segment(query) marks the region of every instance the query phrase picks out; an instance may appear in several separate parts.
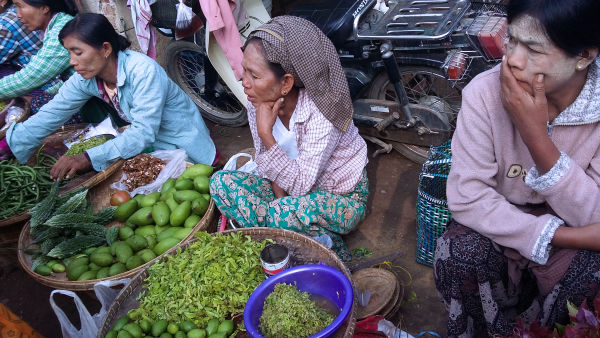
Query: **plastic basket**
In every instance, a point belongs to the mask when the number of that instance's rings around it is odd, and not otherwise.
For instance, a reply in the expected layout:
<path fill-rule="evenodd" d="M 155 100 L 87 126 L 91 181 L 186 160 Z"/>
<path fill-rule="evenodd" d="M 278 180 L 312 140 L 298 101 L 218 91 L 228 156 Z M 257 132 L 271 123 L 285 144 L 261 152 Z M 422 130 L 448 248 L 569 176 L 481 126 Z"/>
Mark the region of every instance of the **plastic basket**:
<path fill-rule="evenodd" d="M 417 231 L 416 262 L 429 266 L 433 266 L 433 258 L 437 239 L 442 235 L 451 219 L 451 215 L 447 205 L 446 194 L 446 183 L 451 163 L 450 141 L 448 141 L 439 146 L 430 148 L 428 158 L 423 165 L 422 170 L 419 176 L 419 183 L 417 199 Z"/>

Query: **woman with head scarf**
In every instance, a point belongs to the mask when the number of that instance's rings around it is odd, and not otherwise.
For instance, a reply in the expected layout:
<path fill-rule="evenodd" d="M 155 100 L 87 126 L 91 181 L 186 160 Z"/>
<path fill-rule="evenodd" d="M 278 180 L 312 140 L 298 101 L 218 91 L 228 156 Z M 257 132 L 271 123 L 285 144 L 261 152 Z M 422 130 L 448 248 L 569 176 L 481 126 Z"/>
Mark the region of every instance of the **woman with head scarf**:
<path fill-rule="evenodd" d="M 245 227 L 265 226 L 292 230 L 312 236 L 326 234 L 332 238 L 334 250 L 345 260 L 351 258 L 340 235 L 350 233 L 364 217 L 368 192 L 368 182 L 365 169 L 367 162 L 367 147 L 352 122 L 352 105 L 345 76 L 333 44 L 313 23 L 297 17 L 281 16 L 273 19 L 250 34 L 245 46 L 242 65 L 244 70 L 242 83 L 249 102 L 248 106 L 249 122 L 256 152 L 257 176 L 237 171 L 223 171 L 215 173 L 211 181 L 211 194 L 220 210 L 228 217 Z"/>
<path fill-rule="evenodd" d="M 479 75 L 463 90 L 462 105 L 452 143 L 452 163 L 446 190 L 453 221 L 438 240 L 434 260 L 435 284 L 448 310 L 448 337 L 526 336 L 514 329 L 519 319 L 527 326 L 537 320 L 539 325 L 552 330 L 556 323 L 564 325 L 569 322 L 568 300 L 579 307 L 584 301 L 591 307 L 600 293 L 600 61 L 598 57 L 600 49 L 600 2 L 596 0 L 511 0 L 507 6 L 508 36 L 502 64 Z"/>

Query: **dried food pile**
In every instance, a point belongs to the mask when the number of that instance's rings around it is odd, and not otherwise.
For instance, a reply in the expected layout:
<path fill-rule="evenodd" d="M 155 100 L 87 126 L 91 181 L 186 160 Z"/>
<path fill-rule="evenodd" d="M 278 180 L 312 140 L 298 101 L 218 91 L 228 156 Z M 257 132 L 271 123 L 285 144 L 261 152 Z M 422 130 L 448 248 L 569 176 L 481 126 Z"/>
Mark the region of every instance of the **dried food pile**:
<path fill-rule="evenodd" d="M 122 168 L 123 172 L 127 175 L 123 183 L 127 186 L 129 191 L 131 191 L 141 186 L 154 182 L 160 172 L 166 164 L 166 162 L 149 154 L 141 154 L 126 161 L 125 162 Z"/>

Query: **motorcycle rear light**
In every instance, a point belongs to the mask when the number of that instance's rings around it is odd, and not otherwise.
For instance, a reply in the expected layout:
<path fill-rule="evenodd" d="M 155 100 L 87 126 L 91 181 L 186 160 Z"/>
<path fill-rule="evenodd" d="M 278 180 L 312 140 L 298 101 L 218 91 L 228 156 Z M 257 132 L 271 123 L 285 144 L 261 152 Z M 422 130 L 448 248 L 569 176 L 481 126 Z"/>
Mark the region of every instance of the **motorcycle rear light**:
<path fill-rule="evenodd" d="M 503 53 L 503 44 L 507 36 L 507 21 L 505 17 L 489 16 L 489 18 L 481 30 L 478 32 L 477 37 L 483 51 L 489 59 L 498 59 L 502 57 Z"/>
<path fill-rule="evenodd" d="M 456 52 L 449 62 L 447 68 L 447 73 L 449 80 L 460 80 L 465 72 L 467 64 L 467 57 L 464 53 Z"/>

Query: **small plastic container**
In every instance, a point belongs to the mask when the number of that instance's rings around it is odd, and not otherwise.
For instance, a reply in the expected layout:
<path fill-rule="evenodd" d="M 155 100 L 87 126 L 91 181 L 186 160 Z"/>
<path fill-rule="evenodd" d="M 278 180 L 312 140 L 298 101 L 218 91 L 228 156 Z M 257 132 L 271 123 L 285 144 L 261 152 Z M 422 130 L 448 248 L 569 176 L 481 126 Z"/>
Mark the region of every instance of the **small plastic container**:
<path fill-rule="evenodd" d="M 332 267 L 324 265 L 301 265 L 283 271 L 269 278 L 259 285 L 251 295 L 244 309 L 244 324 L 247 331 L 253 338 L 265 337 L 260 332 L 259 325 L 265 299 L 274 289 L 275 285 L 281 283 L 292 284 L 295 282 L 299 291 L 303 292 L 307 292 L 318 297 L 323 297 L 327 299 L 338 308 L 339 312 L 337 316 L 330 325 L 321 331 L 309 337 L 312 338 L 328 337 L 334 334 L 350 314 L 353 304 L 354 295 L 352 285 L 348 278 L 341 272 Z"/>

